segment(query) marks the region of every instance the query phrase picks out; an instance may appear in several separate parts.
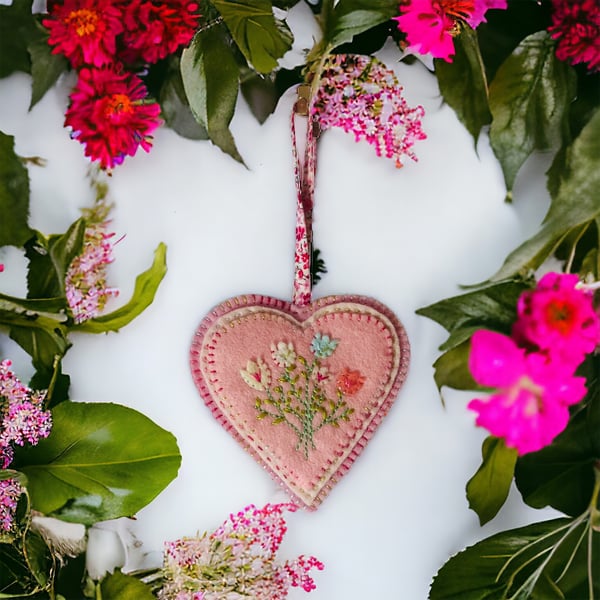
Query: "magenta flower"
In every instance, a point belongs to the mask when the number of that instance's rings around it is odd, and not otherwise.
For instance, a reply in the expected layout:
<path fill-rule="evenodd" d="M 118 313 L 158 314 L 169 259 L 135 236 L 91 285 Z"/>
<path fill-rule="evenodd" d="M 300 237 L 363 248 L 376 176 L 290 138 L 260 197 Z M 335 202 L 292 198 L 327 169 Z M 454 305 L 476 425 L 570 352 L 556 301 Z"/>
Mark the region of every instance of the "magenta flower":
<path fill-rule="evenodd" d="M 478 413 L 476 424 L 489 430 L 492 435 L 504 439 L 507 446 L 515 448 L 520 455 L 538 450 L 550 444 L 559 433 L 563 431 L 569 420 L 569 406 L 578 402 L 586 395 L 585 378 L 573 376 L 570 368 L 566 368 L 560 363 L 549 362 L 546 356 L 535 352 L 527 354 L 509 337 L 492 331 L 480 330 L 473 335 L 469 363 L 469 367 L 476 382 L 483 386 L 497 389 L 487 398 L 472 400 L 467 407 Z"/>
<path fill-rule="evenodd" d="M 9 532 L 14 529 L 15 522 L 14 520 L 19 498 L 23 491 L 21 484 L 15 479 L 10 478 L 8 479 L 0 480 L 0 534 Z"/>
<path fill-rule="evenodd" d="M 600 320 L 593 306 L 593 294 L 576 288 L 579 281 L 578 275 L 554 273 L 548 273 L 538 283 L 534 290 L 524 292 L 519 299 L 517 307 L 518 319 L 513 326 L 513 336 L 520 344 L 543 352 L 566 365 L 571 365 L 573 370 L 584 360 L 585 355 L 593 351 L 600 343 Z"/>
<path fill-rule="evenodd" d="M 557 40 L 556 56 L 559 60 L 567 61 L 572 64 L 585 63 L 589 71 L 600 71 L 600 3 L 596 0 L 552 0 L 553 11 L 552 16 L 552 24 L 548 29 L 553 39 Z"/>

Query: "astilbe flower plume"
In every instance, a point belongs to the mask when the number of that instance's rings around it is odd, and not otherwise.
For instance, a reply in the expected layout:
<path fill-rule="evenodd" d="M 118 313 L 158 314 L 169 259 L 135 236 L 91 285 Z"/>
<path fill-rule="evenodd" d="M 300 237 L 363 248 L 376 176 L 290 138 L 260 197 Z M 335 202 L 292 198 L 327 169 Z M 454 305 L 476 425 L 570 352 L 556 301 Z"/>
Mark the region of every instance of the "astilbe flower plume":
<path fill-rule="evenodd" d="M 121 0 L 119 3 L 123 10 L 123 21 L 125 29 L 122 38 L 122 49 L 119 54 L 121 59 L 127 63 L 133 63 L 140 61 L 152 64 L 175 52 L 179 47 L 187 45 L 191 40 L 197 29 L 200 17 L 198 3 L 188 0 L 131 0 Z"/>
<path fill-rule="evenodd" d="M 465 25 L 475 28 L 485 21 L 485 14 L 487 10 L 492 8 L 503 9 L 507 8 L 507 0 L 406 0 L 400 4 L 400 15 L 394 18 L 398 24 L 398 28 L 406 34 L 408 48 L 422 54 L 430 54 L 434 57 L 451 62 L 451 57 L 455 52 L 453 38 L 460 33 L 461 27 Z"/>
<path fill-rule="evenodd" d="M 52 425 L 51 413 L 43 408 L 45 393 L 32 390 L 20 382 L 11 369 L 12 364 L 10 360 L 3 360 L 0 364 L 0 469 L 8 469 L 13 459 L 13 449 L 14 445 L 23 446 L 27 444 L 36 445 L 42 438 L 46 438 L 50 433 Z M 14 526 L 14 515 L 19 497 L 23 491 L 19 482 L 11 477 L 0 481 L 0 531 L 9 532 Z"/>
<path fill-rule="evenodd" d="M 62 2 L 48 2 L 49 15 L 41 22 L 49 30 L 49 38 L 48 43 L 53 47 L 52 54 L 63 54 L 76 69 L 84 64 L 100 67 L 112 63 L 116 52 L 116 44 L 117 36 L 123 31 L 122 18 L 122 13 L 112 0 L 66 0 Z"/>
<path fill-rule="evenodd" d="M 315 568 L 322 571 L 324 565 L 314 557 L 299 556 L 296 560 L 277 564 L 276 555 L 287 528 L 282 511 L 296 511 L 296 505 L 288 503 L 271 505 L 267 504 L 261 510 L 251 505 L 234 515 L 214 532 L 200 537 L 186 538 L 166 543 L 163 570 L 165 583 L 157 595 L 160 600 L 276 600 L 286 599 L 289 587 L 300 587 L 310 593 L 316 586 L 309 572 Z"/>
<path fill-rule="evenodd" d="M 126 155 L 133 156 L 140 146 L 147 152 L 151 146 L 151 134 L 160 125 L 160 107 L 156 102 L 146 102 L 147 91 L 141 80 L 133 74 L 116 71 L 112 68 L 82 68 L 79 73 L 78 81 L 70 97 L 71 102 L 65 116 L 65 125 L 72 128 L 72 135 L 85 145 L 85 154 L 93 160 L 98 160 L 102 168 L 111 168 L 122 162 Z"/>
<path fill-rule="evenodd" d="M 364 139 L 374 147 L 377 155 L 395 159 L 397 166 L 402 166 L 402 161 L 405 156 L 417 160 L 411 149 L 415 142 L 426 138 L 421 125 L 421 120 L 424 114 L 423 106 L 409 107 L 402 94 L 403 89 L 399 84 L 393 72 L 375 58 L 356 55 L 335 55 L 327 59 L 324 63 L 318 89 L 312 104 L 312 111 L 321 129 L 325 130 L 331 127 L 340 127 L 345 131 L 354 133 L 356 141 Z"/>
<path fill-rule="evenodd" d="M 67 301 L 75 322 L 80 323 L 99 315 L 104 308 L 108 299 L 118 295 L 118 290 L 107 286 L 106 275 L 107 267 L 113 260 L 113 242 L 111 241 L 115 234 L 106 231 L 109 222 L 91 223 L 85 230 L 83 252 L 74 258 L 67 271 L 65 283 Z"/>
<path fill-rule="evenodd" d="M 567 426 L 570 414 L 568 408 L 582 400 L 586 393 L 585 378 L 574 375 L 576 370 L 586 357 L 600 345 L 600 320 L 594 308 L 592 293 L 579 288 L 577 275 L 548 273 L 538 283 L 536 289 L 525 291 L 519 298 L 517 308 L 518 317 L 513 327 L 512 338 L 493 331 L 479 330 L 472 336 L 469 367 L 475 381 L 482 386 L 496 389 L 489 397 L 472 400 L 467 407 L 478 413 L 477 424 L 488 429 L 492 435 L 503 438 L 507 446 L 515 448 L 521 454 L 536 451 L 550 444 Z"/>
<path fill-rule="evenodd" d="M 548 28 L 552 38 L 557 40 L 556 55 L 559 60 L 567 61 L 572 64 L 585 63 L 590 71 L 594 72 L 600 70 L 600 2 L 596 0 L 552 0 L 552 25 Z"/>

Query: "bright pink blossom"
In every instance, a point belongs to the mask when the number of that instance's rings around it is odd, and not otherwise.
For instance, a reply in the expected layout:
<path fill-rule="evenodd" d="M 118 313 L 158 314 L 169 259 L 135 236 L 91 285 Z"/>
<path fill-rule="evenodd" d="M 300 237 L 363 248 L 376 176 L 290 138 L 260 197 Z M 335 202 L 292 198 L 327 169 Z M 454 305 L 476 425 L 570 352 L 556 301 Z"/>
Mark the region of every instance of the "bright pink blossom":
<path fill-rule="evenodd" d="M 41 22 L 49 31 L 49 38 L 48 43 L 53 46 L 52 54 L 63 54 L 71 63 L 76 68 L 84 64 L 91 65 L 98 67 L 112 63 L 116 52 L 116 38 L 123 30 L 121 9 L 117 8 L 112 0 L 64 0 L 64 2 L 49 2 L 49 15 Z"/>
<path fill-rule="evenodd" d="M 14 523 L 16 509 L 19 498 L 23 492 L 23 488 L 19 482 L 12 478 L 0 480 L 0 534 L 8 532 L 14 529 L 15 521 Z"/>
<path fill-rule="evenodd" d="M 147 152 L 151 146 L 151 134 L 160 125 L 160 105 L 146 100 L 147 92 L 141 80 L 136 76 L 128 73 L 118 72 L 110 68 L 95 69 L 84 68 L 79 71 L 79 79 L 70 97 L 71 103 L 65 117 L 65 126 L 70 126 L 73 131 L 73 136 L 85 145 L 85 154 L 94 160 L 98 160 L 102 168 L 111 168 L 121 163 L 126 156 L 133 156 L 140 146 Z"/>
<path fill-rule="evenodd" d="M 119 56 L 127 63 L 133 63 L 140 60 L 147 63 L 154 63 L 173 53 L 180 47 L 188 44 L 197 30 L 200 16 L 198 3 L 188 0 L 120 0 L 119 3 L 124 12 L 124 21 L 125 31 L 123 35 L 123 48 Z"/>
<path fill-rule="evenodd" d="M 422 54 L 430 54 L 434 57 L 451 62 L 451 56 L 455 54 L 453 38 L 460 32 L 461 26 L 465 23 L 474 28 L 485 20 L 485 12 L 491 8 L 506 8 L 507 4 L 506 0 L 408 0 L 400 5 L 401 15 L 395 18 L 399 29 L 405 32 L 409 49 Z"/>
<path fill-rule="evenodd" d="M 519 299 L 517 307 L 518 317 L 513 329 L 513 336 L 519 343 L 541 351 L 565 365 L 571 365 L 573 370 L 584 360 L 585 355 L 593 351 L 600 343 L 600 319 L 593 306 L 593 294 L 576 288 L 579 281 L 578 276 L 573 274 L 547 273 L 538 283 L 534 290 L 524 292 Z"/>
<path fill-rule="evenodd" d="M 600 2 L 596 0 L 552 0 L 552 24 L 548 29 L 552 38 L 557 40 L 556 56 L 559 60 L 567 61 L 572 64 L 585 63 L 590 71 L 600 71 Z"/>
<path fill-rule="evenodd" d="M 520 455 L 538 450 L 550 444 L 557 435 L 565 429 L 569 419 L 569 406 L 579 402 L 586 394 L 585 378 L 572 376 L 572 370 L 548 361 L 546 356 L 538 353 L 526 353 L 509 337 L 492 331 L 480 330 L 473 335 L 469 364 L 471 372 L 476 382 L 485 387 L 496 388 L 495 392 L 486 398 L 472 400 L 467 407 L 478 413 L 476 424 L 489 430 L 492 435 L 504 439 L 507 446 L 516 448 Z"/>

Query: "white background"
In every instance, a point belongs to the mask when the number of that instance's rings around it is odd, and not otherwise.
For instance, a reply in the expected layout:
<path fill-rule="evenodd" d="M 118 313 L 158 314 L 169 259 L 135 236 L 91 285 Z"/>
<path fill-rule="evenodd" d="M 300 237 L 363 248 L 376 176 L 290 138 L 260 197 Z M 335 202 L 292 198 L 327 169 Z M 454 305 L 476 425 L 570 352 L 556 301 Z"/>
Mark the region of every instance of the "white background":
<path fill-rule="evenodd" d="M 327 565 L 316 577 L 317 590 L 308 595 L 293 589 L 290 599 L 349 600 L 368 598 L 420 600 L 426 598 L 431 578 L 452 553 L 498 530 L 548 518 L 550 513 L 525 509 L 516 490 L 495 521 L 481 529 L 464 496 L 464 485 L 480 464 L 480 445 L 486 433 L 474 427 L 473 416 L 464 408 L 472 395 L 446 390 L 444 410 L 432 377 L 438 346 L 446 338 L 441 326 L 414 314 L 418 308 L 460 292 L 458 285 L 480 282 L 495 273 L 508 252 L 536 231 L 548 205 L 543 176 L 548 157 L 533 157 L 518 178 L 512 205 L 506 204 L 501 171 L 483 134 L 475 152 L 472 139 L 440 97 L 435 79 L 422 64 L 402 65 L 397 51 L 389 47 L 379 55 L 397 73 L 410 105 L 422 104 L 427 112 L 423 123 L 428 139 L 415 146 L 420 161 L 399 169 L 341 131 L 328 131 L 320 141 L 315 220 L 315 245 L 322 250 L 328 270 L 313 296 L 343 293 L 369 294 L 388 305 L 403 321 L 413 348 L 409 376 L 388 416 L 363 454 L 316 512 L 291 514 L 281 559 L 312 553 Z M 71 375 L 73 400 L 115 402 L 136 408 L 176 435 L 183 458 L 179 476 L 134 522 L 122 521 L 115 527 L 135 533 L 147 563 L 159 563 L 162 541 L 217 527 L 230 513 L 247 505 L 286 500 L 283 492 L 214 420 L 197 393 L 188 369 L 188 351 L 194 330 L 209 309 L 232 295 L 255 292 L 290 300 L 293 271 L 295 199 L 288 118 L 294 95 L 292 91 L 283 96 L 274 114 L 260 127 L 241 98 L 231 127 L 247 169 L 206 141 L 188 141 L 163 127 L 156 134 L 151 154 L 140 153 L 115 169 L 111 179 L 112 229 L 125 238 L 117 245 L 109 283 L 122 291 L 111 310 L 128 300 L 137 274 L 149 267 L 154 249 L 161 240 L 168 245 L 168 272 L 150 309 L 118 334 L 73 336 L 74 345 L 65 358 L 64 370 Z M 62 125 L 73 76 L 65 76 L 30 113 L 30 77 L 20 73 L 0 81 L 0 130 L 15 136 L 19 155 L 46 157 L 47 167 L 31 167 L 31 226 L 46 233 L 62 233 L 94 199 L 86 178 L 88 161 Z M 0 248 L 0 261 L 7 265 L 0 279 L 1 292 L 25 296 L 25 258 L 15 248 Z M 297 43 L 286 64 L 293 64 L 315 30 L 309 12 L 301 6 L 291 15 Z M 2 336 L 0 357 L 10 356 L 21 379 L 26 381 L 32 372 L 27 356 Z M 96 543 L 92 553 L 100 562 L 112 560 L 113 547 Z M 113 535 L 106 531 L 93 534 L 93 540 Z"/>

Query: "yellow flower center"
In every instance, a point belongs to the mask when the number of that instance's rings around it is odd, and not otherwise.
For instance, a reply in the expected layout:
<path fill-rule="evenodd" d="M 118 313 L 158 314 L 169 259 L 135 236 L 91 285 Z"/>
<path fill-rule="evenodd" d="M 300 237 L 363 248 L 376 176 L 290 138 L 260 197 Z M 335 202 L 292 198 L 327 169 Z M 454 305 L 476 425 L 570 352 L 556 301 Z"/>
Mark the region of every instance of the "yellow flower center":
<path fill-rule="evenodd" d="M 97 12 L 86 9 L 80 9 L 71 12 L 65 20 L 67 25 L 73 28 L 76 33 L 79 37 L 82 37 L 93 34 L 97 28 L 98 16 Z"/>

